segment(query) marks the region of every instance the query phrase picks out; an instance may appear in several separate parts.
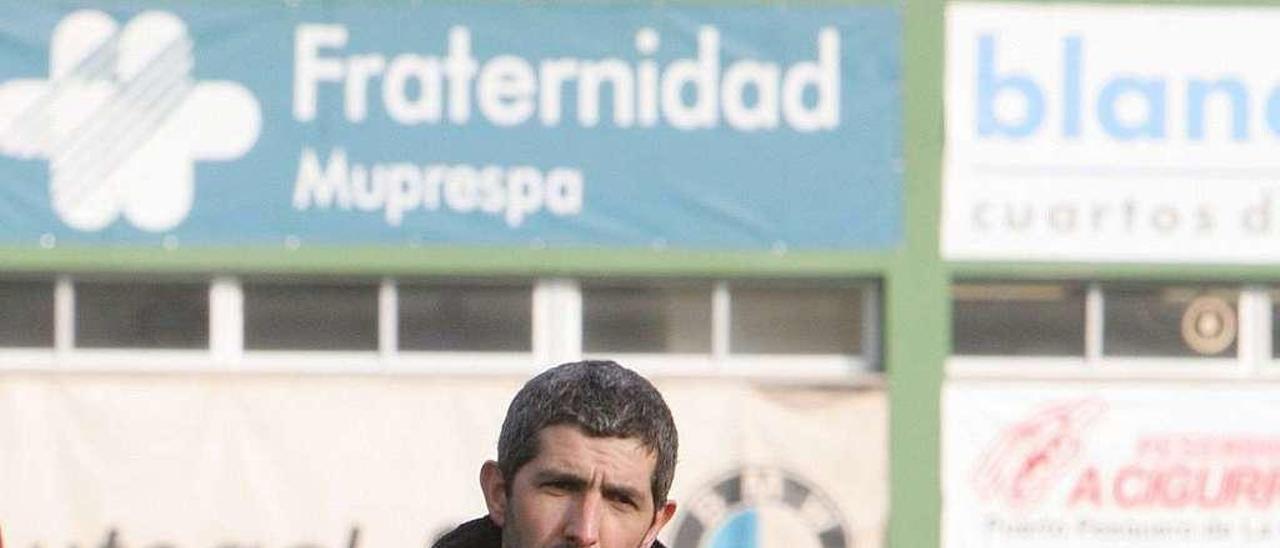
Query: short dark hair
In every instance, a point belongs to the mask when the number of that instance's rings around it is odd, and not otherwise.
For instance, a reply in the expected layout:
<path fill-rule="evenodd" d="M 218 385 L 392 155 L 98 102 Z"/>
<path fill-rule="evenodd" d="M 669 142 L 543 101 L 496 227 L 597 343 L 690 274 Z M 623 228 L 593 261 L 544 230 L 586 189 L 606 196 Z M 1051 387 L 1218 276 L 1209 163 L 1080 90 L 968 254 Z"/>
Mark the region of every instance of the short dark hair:
<path fill-rule="evenodd" d="M 661 395 L 650 382 L 638 374 L 612 361 L 580 361 L 560 365 L 543 372 L 526 383 L 511 402 L 504 420 L 498 444 L 498 466 L 508 485 L 522 466 L 535 458 L 538 452 L 538 432 L 550 426 L 572 425 L 591 437 L 636 438 L 648 450 L 656 454 L 657 462 L 650 482 L 655 509 L 665 502 L 673 478 L 678 446 L 678 436 L 670 411 Z"/>

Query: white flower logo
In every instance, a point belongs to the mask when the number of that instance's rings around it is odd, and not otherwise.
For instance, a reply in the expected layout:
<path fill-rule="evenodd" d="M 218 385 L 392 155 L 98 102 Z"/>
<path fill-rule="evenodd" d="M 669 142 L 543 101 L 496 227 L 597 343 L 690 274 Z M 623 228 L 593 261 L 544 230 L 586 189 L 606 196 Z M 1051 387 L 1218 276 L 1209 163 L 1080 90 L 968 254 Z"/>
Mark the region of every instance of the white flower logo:
<path fill-rule="evenodd" d="M 80 10 L 67 15 L 56 27 L 51 38 L 49 79 L 14 79 L 0 85 L 0 153 L 21 158 L 45 158 L 49 162 L 52 208 L 67 225 L 82 231 L 102 230 L 122 215 L 136 228 L 156 232 L 172 229 L 187 217 L 194 200 L 194 160 L 232 160 L 245 154 L 256 142 L 262 121 L 258 102 L 245 86 L 229 81 L 193 81 L 193 48 L 184 23 L 172 14 L 155 11 L 140 13 L 121 28 L 108 14 L 94 10 Z"/>

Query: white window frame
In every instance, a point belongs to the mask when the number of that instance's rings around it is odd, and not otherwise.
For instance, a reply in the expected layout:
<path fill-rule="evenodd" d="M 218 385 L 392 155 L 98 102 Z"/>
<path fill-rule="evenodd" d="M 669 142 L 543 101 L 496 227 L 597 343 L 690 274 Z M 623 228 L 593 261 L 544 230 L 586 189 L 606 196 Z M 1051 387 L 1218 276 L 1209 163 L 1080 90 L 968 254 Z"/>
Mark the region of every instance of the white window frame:
<path fill-rule="evenodd" d="M 1180 357 L 1119 357 L 1105 355 L 1105 300 L 1101 282 L 1086 283 L 1085 308 L 1085 355 L 1078 357 L 984 355 L 949 355 L 945 366 L 948 377 L 969 379 L 1054 380 L 1222 380 L 1270 378 L 1280 379 L 1280 367 L 1270 356 L 1271 302 L 1265 286 L 1240 284 L 1236 309 L 1237 319 L 1237 352 L 1234 357 L 1212 358 Z M 1151 284 L 1165 284 L 1161 280 Z"/>
<path fill-rule="evenodd" d="M 377 350 L 361 351 L 253 350 L 245 348 L 245 298 L 243 277 L 216 274 L 207 279 L 209 347 L 203 349 L 85 348 L 75 346 L 76 304 L 75 275 L 54 275 L 54 344 L 44 348 L 0 348 L 0 371 L 43 370 L 174 373 L 179 372 L 260 372 L 264 373 L 529 375 L 548 365 L 586 358 L 615 359 L 645 374 L 673 377 L 749 378 L 780 382 L 855 384 L 882 384 L 882 375 L 876 370 L 880 349 L 880 288 L 871 280 L 850 285 L 862 292 L 863 348 L 859 355 L 758 355 L 733 353 L 730 339 L 731 303 L 729 281 L 712 282 L 712 347 L 710 353 L 618 353 L 583 355 L 582 286 L 577 278 L 547 278 L 531 280 L 531 350 L 527 352 L 447 352 L 398 350 L 399 284 L 395 278 L 382 278 L 377 285 L 378 315 Z"/>
<path fill-rule="evenodd" d="M 84 371 L 168 372 L 177 370 L 216 371 L 224 369 L 209 348 L 201 349 L 129 348 L 95 348 L 77 346 L 76 317 L 77 312 L 76 281 L 99 279 L 95 277 L 78 277 L 64 274 L 55 277 L 54 286 L 54 345 L 50 352 L 14 353 L 7 351 L 0 352 L 0 357 L 9 369 L 10 362 L 15 365 L 14 369 Z M 210 344 L 214 339 L 214 324 L 208 323 L 208 333 Z M 210 298 L 210 316 L 213 316 L 213 302 Z M 102 279 L 119 281 L 121 278 L 107 277 Z M 165 283 L 164 278 L 156 278 L 156 283 Z M 185 280 L 180 283 L 189 284 L 194 282 Z"/>
<path fill-rule="evenodd" d="M 879 286 L 871 281 L 852 282 L 849 287 L 861 291 L 862 313 L 861 353 L 855 355 L 835 354 L 754 354 L 733 352 L 731 337 L 732 300 L 729 281 L 720 280 L 712 284 L 711 352 L 707 353 L 637 353 L 615 352 L 584 354 L 586 359 L 616 359 L 647 375 L 673 377 L 747 378 L 786 383 L 860 384 L 881 385 L 884 377 L 878 370 L 881 332 Z"/>
<path fill-rule="evenodd" d="M 383 281 L 381 304 L 394 306 L 397 310 L 391 311 L 380 305 L 380 332 L 384 333 L 380 346 L 382 373 L 482 375 L 523 375 L 538 371 L 540 362 L 538 358 L 548 345 L 543 341 L 554 333 L 541 331 L 550 317 L 547 313 L 557 302 L 545 302 L 547 291 L 556 292 L 560 280 L 529 279 L 531 307 L 530 352 L 496 351 L 452 351 L 400 350 L 398 342 L 399 324 L 399 281 L 388 278 Z"/>

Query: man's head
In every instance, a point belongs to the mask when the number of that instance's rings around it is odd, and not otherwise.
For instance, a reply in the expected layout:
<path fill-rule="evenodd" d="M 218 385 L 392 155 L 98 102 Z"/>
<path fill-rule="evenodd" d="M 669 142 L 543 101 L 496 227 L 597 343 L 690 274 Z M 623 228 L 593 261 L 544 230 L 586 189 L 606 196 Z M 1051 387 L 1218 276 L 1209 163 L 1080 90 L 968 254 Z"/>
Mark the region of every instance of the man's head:
<path fill-rule="evenodd" d="M 481 482 L 492 519 L 503 528 L 503 545 L 508 548 L 530 548 L 598 545 L 604 548 L 632 548 L 649 545 L 674 512 L 675 504 L 667 500 L 677 454 L 677 435 L 669 409 L 656 389 L 643 377 L 610 361 L 568 363 L 551 369 L 530 380 L 513 399 L 502 427 L 496 462 L 490 461 L 482 468 Z"/>

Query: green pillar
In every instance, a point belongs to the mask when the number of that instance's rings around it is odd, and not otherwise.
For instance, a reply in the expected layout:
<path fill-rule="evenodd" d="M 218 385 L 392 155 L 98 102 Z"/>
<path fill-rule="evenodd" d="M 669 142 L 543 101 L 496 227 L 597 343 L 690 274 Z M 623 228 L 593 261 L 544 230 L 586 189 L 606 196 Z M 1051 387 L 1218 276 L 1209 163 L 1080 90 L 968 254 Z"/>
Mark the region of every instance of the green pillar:
<path fill-rule="evenodd" d="M 949 348 L 949 324 L 948 274 L 939 254 L 940 170 L 942 139 L 943 16 L 945 3 L 941 0 L 905 0 L 903 58 L 904 68 L 905 246 L 895 258 L 886 280 L 885 355 L 890 397 L 890 500 L 889 547 L 894 548 L 935 548 L 940 546 L 940 397 L 944 361 Z"/>

